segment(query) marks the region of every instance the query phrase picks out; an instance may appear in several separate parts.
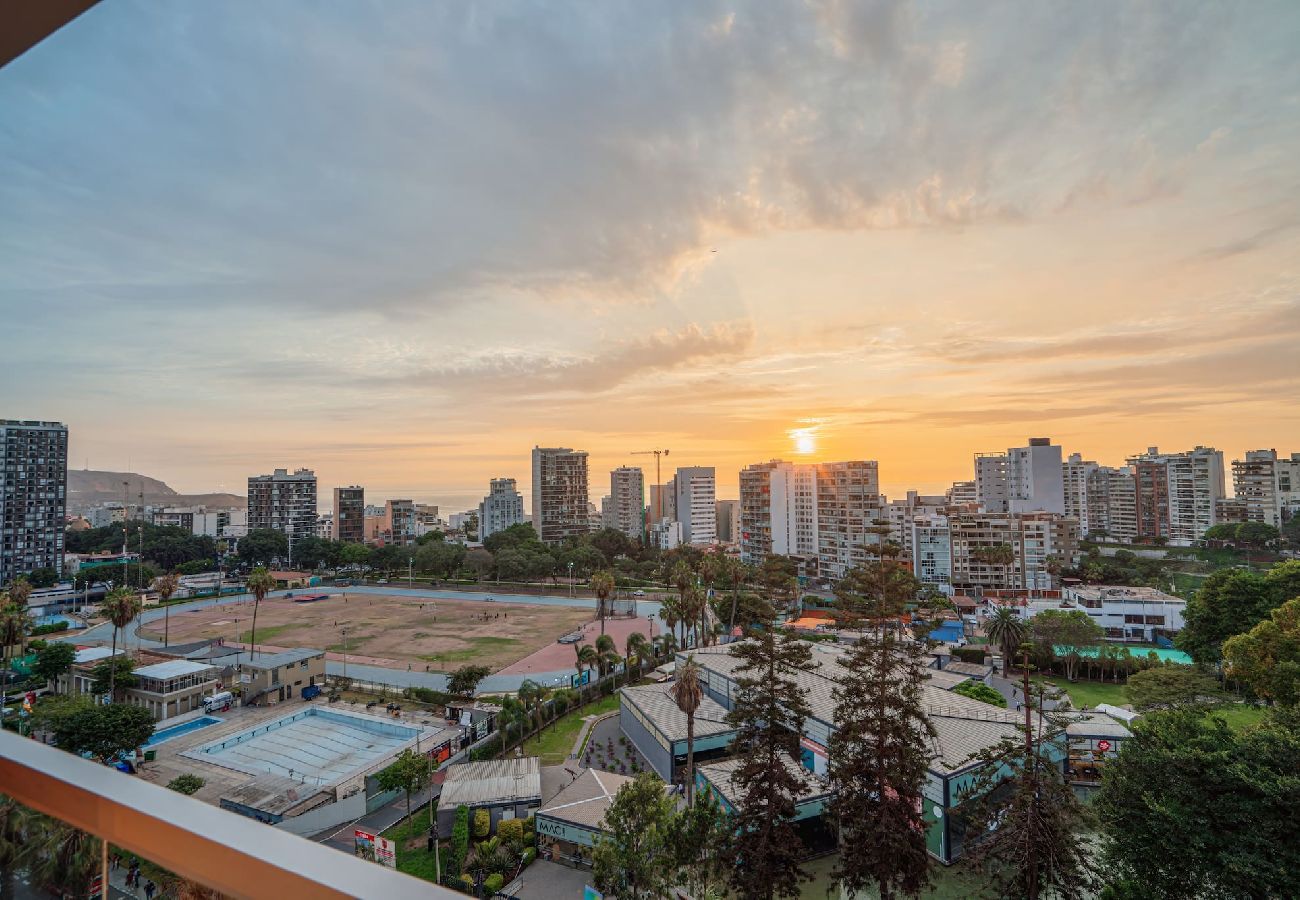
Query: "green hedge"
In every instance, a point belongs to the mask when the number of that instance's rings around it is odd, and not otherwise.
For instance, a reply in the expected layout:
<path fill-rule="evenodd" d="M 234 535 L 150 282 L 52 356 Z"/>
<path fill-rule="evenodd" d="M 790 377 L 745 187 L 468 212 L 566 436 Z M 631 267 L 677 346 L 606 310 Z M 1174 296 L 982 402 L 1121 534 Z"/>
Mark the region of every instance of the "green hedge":
<path fill-rule="evenodd" d="M 501 890 L 504 885 L 504 876 L 499 873 L 493 873 L 488 875 L 484 882 L 484 887 L 490 897 Z"/>
<path fill-rule="evenodd" d="M 469 838 L 469 810 L 467 806 L 462 805 L 457 808 L 455 821 L 452 832 L 452 851 L 451 868 L 453 872 L 461 872 L 468 856 Z"/>

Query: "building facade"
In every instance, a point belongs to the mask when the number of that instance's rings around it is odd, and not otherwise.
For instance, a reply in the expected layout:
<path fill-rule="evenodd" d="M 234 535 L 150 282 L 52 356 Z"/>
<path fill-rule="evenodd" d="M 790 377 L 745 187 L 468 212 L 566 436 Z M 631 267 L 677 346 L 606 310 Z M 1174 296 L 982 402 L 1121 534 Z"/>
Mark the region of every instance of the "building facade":
<path fill-rule="evenodd" d="M 923 515 L 914 517 L 911 524 L 913 573 L 921 582 L 935 586 L 946 593 L 951 590 L 952 578 L 952 546 L 947 516 L 938 515 Z"/>
<path fill-rule="evenodd" d="M 682 467 L 677 469 L 674 481 L 677 519 L 682 525 L 682 534 L 684 542 L 697 546 L 709 546 L 717 543 L 716 506 L 716 470 L 712 467 Z"/>
<path fill-rule="evenodd" d="M 1225 496 L 1225 475 L 1222 451 L 1199 446 L 1190 451 L 1163 454 L 1155 447 L 1128 460 L 1135 470 L 1137 494 L 1136 527 L 1138 541 L 1164 540 L 1178 546 L 1188 546 L 1199 540 L 1207 529 L 1217 523 L 1216 514 L 1218 504 Z"/>
<path fill-rule="evenodd" d="M 975 480 L 954 482 L 951 488 L 944 493 L 949 507 L 977 505 L 979 501 Z"/>
<path fill-rule="evenodd" d="M 1064 514 L 1074 519 L 1079 523 L 1080 533 L 1087 536 L 1093 528 L 1090 516 L 1089 492 L 1094 473 L 1100 468 L 1096 462 L 1083 460 L 1081 454 L 1072 453 L 1062 466 L 1062 474 L 1064 497 Z"/>
<path fill-rule="evenodd" d="M 559 543 L 570 537 L 579 537 L 590 532 L 588 473 L 588 453 L 567 448 L 546 448 L 534 447 L 532 454 L 532 495 L 531 512 L 533 525 L 542 541 L 548 543 Z"/>
<path fill-rule="evenodd" d="M 480 541 L 492 535 L 524 521 L 524 504 L 522 494 L 518 492 L 516 480 L 512 478 L 493 478 L 490 482 L 489 492 L 480 504 L 479 509 Z"/>
<path fill-rule="evenodd" d="M 1007 456 L 1008 510 L 1013 513 L 1046 512 L 1065 515 L 1063 476 L 1062 447 L 1051 443 L 1050 438 L 1036 438 L 1030 437 L 1027 446 L 1008 449 Z"/>
<path fill-rule="evenodd" d="M 300 537 L 315 535 L 317 520 L 317 480 L 313 470 L 301 468 L 290 474 L 286 469 L 275 469 L 272 475 L 250 476 L 248 480 L 247 504 L 248 526 L 250 530 L 271 529 Z"/>
<path fill-rule="evenodd" d="M 715 504 L 718 538 L 719 542 L 725 544 L 734 544 L 738 542 L 740 528 L 739 521 L 740 506 L 738 500 L 718 500 Z"/>
<path fill-rule="evenodd" d="M 645 481 L 642 468 L 623 466 L 611 471 L 608 515 L 604 522 L 605 527 L 614 528 L 633 540 L 645 541 L 646 504 Z"/>
<path fill-rule="evenodd" d="M 333 538 L 338 541 L 358 544 L 365 543 L 365 507 L 364 488 L 359 486 L 334 487 L 334 525 Z"/>
<path fill-rule="evenodd" d="M 797 515 L 808 519 L 796 522 L 796 526 L 815 534 L 819 577 L 835 579 L 842 578 L 847 571 L 879 557 L 880 550 L 887 537 L 883 532 L 885 527 L 879 489 L 877 461 L 857 460 L 822 464 L 812 467 L 814 495 L 797 506 Z"/>
<path fill-rule="evenodd" d="M 386 544 L 390 544 L 403 546 L 413 544 L 416 537 L 416 518 L 414 501 L 409 499 L 389 499 L 385 505 L 384 538 Z"/>
<path fill-rule="evenodd" d="M 740 472 L 740 548 L 742 561 L 757 565 L 770 554 L 793 556 L 805 562 L 816 561 L 818 548 L 817 481 L 816 467 L 811 465 L 797 465 L 779 460 L 749 466 Z"/>
<path fill-rule="evenodd" d="M 1005 453 L 977 453 L 974 457 L 974 480 L 977 503 L 982 511 L 989 513 L 1003 513 L 1009 510 L 1008 462 Z"/>
<path fill-rule="evenodd" d="M 1232 464 L 1234 495 L 1237 500 L 1244 502 L 1247 521 L 1259 522 L 1279 528 L 1293 516 L 1300 513 L 1300 453 L 1292 453 L 1289 459 L 1279 457 L 1275 449 L 1248 451 L 1243 460 L 1235 460 Z"/>
<path fill-rule="evenodd" d="M 1099 467 L 1089 473 L 1087 487 L 1088 526 L 1086 530 L 1081 526 L 1081 535 L 1086 537 L 1090 534 L 1102 536 L 1111 541 L 1130 543 L 1137 538 L 1137 490 L 1135 473 L 1132 467 Z"/>
<path fill-rule="evenodd" d="M 67 427 L 61 423 L 23 420 L 0 420 L 0 585 L 5 585 L 20 575 L 47 568 L 62 576 L 67 495 Z"/>

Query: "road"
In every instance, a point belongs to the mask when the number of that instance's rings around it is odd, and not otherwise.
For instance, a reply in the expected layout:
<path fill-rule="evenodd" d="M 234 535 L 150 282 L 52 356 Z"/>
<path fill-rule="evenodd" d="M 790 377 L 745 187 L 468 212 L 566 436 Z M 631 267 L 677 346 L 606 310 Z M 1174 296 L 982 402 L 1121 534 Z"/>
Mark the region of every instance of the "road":
<path fill-rule="evenodd" d="M 395 584 L 386 586 L 352 586 L 336 589 L 351 594 L 367 594 L 381 596 L 400 594 L 433 600 L 454 600 L 476 602 L 502 602 L 575 607 L 596 610 L 596 599 L 565 596 L 475 592 L 431 589 L 410 589 Z M 326 669 L 328 675 L 350 677 L 398 688 L 417 687 L 446 690 L 447 676 L 440 673 L 419 672 L 327 660 Z M 568 685 L 573 669 L 569 667 L 551 672 L 524 674 L 500 674 L 488 676 L 478 687 L 478 693 L 501 693 L 517 691 L 526 679 L 551 687 Z M 118 635 L 118 645 L 154 648 L 163 646 L 162 642 L 139 636 L 139 627 L 162 618 L 166 612 L 163 608 L 147 608 Z M 108 622 L 82 632 L 53 639 L 80 644 L 111 642 L 113 628 Z M 220 606 L 252 599 L 251 594 L 239 594 L 173 605 L 172 609 L 186 611 Z M 659 617 L 662 606 L 657 601 L 639 600 L 638 614 Z M 289 591 L 275 591 L 267 596 L 279 598 Z"/>

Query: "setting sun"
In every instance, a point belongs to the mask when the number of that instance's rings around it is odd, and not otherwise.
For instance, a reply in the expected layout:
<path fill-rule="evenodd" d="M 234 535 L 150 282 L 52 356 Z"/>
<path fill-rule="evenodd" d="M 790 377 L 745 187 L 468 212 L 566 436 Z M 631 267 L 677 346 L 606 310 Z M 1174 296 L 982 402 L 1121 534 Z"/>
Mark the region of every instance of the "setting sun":
<path fill-rule="evenodd" d="M 803 428 L 792 430 L 791 435 L 793 439 L 796 452 L 803 454 L 813 454 L 816 450 L 816 437 L 814 429 L 808 428 Z"/>

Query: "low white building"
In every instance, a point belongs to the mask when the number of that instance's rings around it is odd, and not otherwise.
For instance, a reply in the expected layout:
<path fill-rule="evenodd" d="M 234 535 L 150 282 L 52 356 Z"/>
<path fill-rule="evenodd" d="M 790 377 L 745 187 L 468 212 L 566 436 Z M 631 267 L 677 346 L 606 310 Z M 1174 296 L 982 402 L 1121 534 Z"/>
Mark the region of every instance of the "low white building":
<path fill-rule="evenodd" d="M 1107 639 L 1112 641 L 1152 643 L 1158 634 L 1170 635 L 1184 628 L 1186 601 L 1154 588 L 1127 586 L 1084 585 L 1063 587 L 1061 600 L 1035 600 L 1022 607 L 1022 614 L 1027 618 L 1046 609 L 1079 609 L 1087 613 L 1105 631 Z"/>

